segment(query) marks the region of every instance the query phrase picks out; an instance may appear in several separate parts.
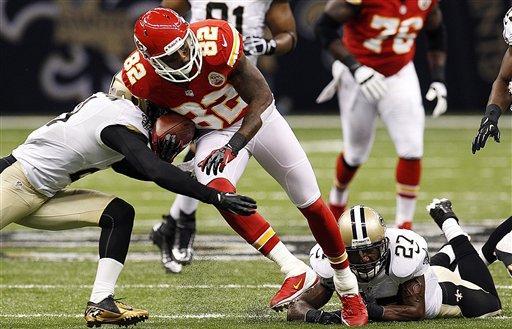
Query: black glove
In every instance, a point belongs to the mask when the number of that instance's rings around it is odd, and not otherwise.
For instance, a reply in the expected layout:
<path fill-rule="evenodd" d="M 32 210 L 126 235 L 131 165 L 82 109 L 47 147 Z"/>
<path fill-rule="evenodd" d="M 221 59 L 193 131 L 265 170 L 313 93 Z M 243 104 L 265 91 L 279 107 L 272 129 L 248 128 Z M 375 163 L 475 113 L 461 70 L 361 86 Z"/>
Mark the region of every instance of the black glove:
<path fill-rule="evenodd" d="M 164 139 L 164 140 L 159 143 L 158 148 L 158 156 L 164 161 L 171 163 L 178 153 L 180 152 L 181 148 L 180 142 L 177 142 L 177 140 L 176 135 L 167 134 Z"/>
<path fill-rule="evenodd" d="M 315 323 L 327 325 L 328 324 L 340 324 L 342 323 L 341 318 L 341 311 L 329 312 L 318 310 L 312 309 L 314 310 L 308 310 L 306 314 L 305 321 L 309 323 Z"/>
<path fill-rule="evenodd" d="M 243 38 L 244 46 L 244 53 L 247 55 L 272 55 L 275 51 L 277 46 L 276 41 L 272 39 L 268 40 L 261 37 L 253 36 L 248 36 Z"/>
<path fill-rule="evenodd" d="M 378 304 L 374 297 L 371 296 L 367 294 L 363 293 L 362 296 L 366 306 L 368 313 L 368 315 L 369 319 L 374 320 L 381 320 L 383 316 L 384 311 L 384 307 Z"/>
<path fill-rule="evenodd" d="M 434 198 L 432 202 L 427 206 L 427 210 L 431 216 L 441 229 L 442 228 L 442 224 L 446 219 L 450 218 L 454 218 L 458 223 L 458 219 L 453 210 L 451 201 L 445 198 L 441 199 Z"/>
<path fill-rule="evenodd" d="M 501 114 L 501 110 L 496 104 L 491 104 L 487 106 L 485 114 L 481 121 L 480 127 L 476 136 L 473 141 L 472 146 L 472 153 L 475 154 L 476 152 L 484 147 L 489 136 L 492 136 L 497 143 L 501 142 L 500 141 L 500 132 L 498 128 L 498 121 Z"/>
<path fill-rule="evenodd" d="M 223 192 L 219 192 L 217 195 L 217 199 L 212 204 L 220 210 L 229 211 L 233 213 L 242 215 L 247 216 L 254 213 L 257 207 L 256 201 L 251 198 L 246 196 Z"/>

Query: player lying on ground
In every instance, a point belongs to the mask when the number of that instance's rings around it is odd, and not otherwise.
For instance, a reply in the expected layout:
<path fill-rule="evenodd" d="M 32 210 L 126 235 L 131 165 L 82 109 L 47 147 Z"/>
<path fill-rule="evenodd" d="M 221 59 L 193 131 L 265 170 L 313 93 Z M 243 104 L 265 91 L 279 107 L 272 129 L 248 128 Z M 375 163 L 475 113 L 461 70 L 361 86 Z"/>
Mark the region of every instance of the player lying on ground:
<path fill-rule="evenodd" d="M 477 134 L 472 143 L 472 153 L 474 154 L 485 146 L 488 137 L 492 136 L 496 142 L 500 142 L 500 132 L 498 128 L 498 120 L 501 114 L 511 107 L 512 101 L 512 25 L 512 8 L 510 8 L 506 14 L 503 21 L 504 23 L 503 36 L 508 46 L 503 58 L 498 75 L 493 84 L 484 116 L 482 120 Z"/>
<path fill-rule="evenodd" d="M 162 0 L 162 7 L 173 9 L 184 18 L 190 12 L 190 23 L 212 18 L 225 20 L 232 24 L 243 36 L 244 53 L 255 66 L 260 55 L 270 56 L 287 54 L 295 48 L 297 40 L 295 22 L 288 0 L 256 0 L 252 1 L 236 0 L 207 2 L 203 0 Z M 155 225 L 150 234 L 151 241 L 159 247 L 162 256 L 161 260 L 167 272 L 178 273 L 182 271 L 182 265 L 190 264 L 193 256 L 193 245 L 196 228 L 196 212 L 198 205 L 198 201 L 189 197 L 177 195 L 168 213 L 163 216 L 164 220 L 162 224 Z M 192 143 L 184 161 L 189 161 L 193 159 L 195 154 L 195 144 Z M 271 39 L 264 39 L 265 25 L 269 28 L 272 35 Z"/>
<path fill-rule="evenodd" d="M 367 313 L 358 291 L 357 280 L 350 270 L 344 244 L 334 217 L 322 200 L 314 172 L 305 153 L 288 124 L 276 109 L 273 97 L 268 85 L 260 72 L 243 54 L 242 38 L 233 26 L 222 20 L 207 20 L 189 24 L 172 10 L 157 8 L 142 15 L 135 24 L 134 37 L 137 48 L 124 63 L 123 82 L 135 96 L 151 101 L 159 106 L 184 115 L 196 123 L 198 133 L 194 172 L 198 181 L 226 192 L 235 192 L 237 183 L 248 163 L 250 156 L 254 156 L 261 166 L 280 183 L 292 201 L 307 220 L 314 237 L 322 247 L 333 268 L 335 288 L 341 298 L 346 319 L 353 326 L 367 323 Z M 277 310 L 286 306 L 317 281 L 317 275 L 310 267 L 290 253 L 265 218 L 258 213 L 245 217 L 221 210 L 221 215 L 236 232 L 260 252 L 278 265 L 285 277 L 283 285 L 271 300 L 270 307 Z"/>
<path fill-rule="evenodd" d="M 315 31 L 324 48 L 337 60 L 333 66 L 334 79 L 318 98 L 317 103 L 332 98 L 337 91 L 343 136 L 343 150 L 336 159 L 335 183 L 329 195 L 329 207 L 337 219 L 343 213 L 348 203 L 349 185 L 361 165 L 367 161 L 374 141 L 377 116 L 382 119 L 394 144 L 398 158 L 396 169 L 396 208 L 395 225 L 400 228 L 411 228 L 419 190 L 423 152 L 423 137 L 425 116 L 419 82 L 413 62 L 416 46 L 416 36 L 422 29 L 426 32 L 429 48 L 428 53 L 432 82 L 425 98 L 438 101 L 432 116 L 438 116 L 447 110 L 446 89 L 444 82 L 445 54 L 446 43 L 441 11 L 436 0 L 429 1 L 373 0 L 330 0 L 316 26 Z M 338 32 L 343 26 L 343 38 Z"/>
<path fill-rule="evenodd" d="M 340 229 L 347 245 L 351 269 L 355 272 L 366 302 L 370 319 L 374 321 L 409 321 L 440 317 L 482 317 L 500 314 L 501 304 L 489 270 L 469 241 L 467 234 L 463 232 L 451 207 L 450 200 L 435 200 L 429 207 L 431 216 L 444 233 L 454 256 L 453 262 L 458 268 L 460 275 L 449 270 L 450 258 L 442 251 L 431 258 L 430 265 L 426 241 L 413 231 L 386 227 L 381 216 L 374 210 L 368 207 L 356 206 L 345 212 L 340 221 Z M 333 293 L 331 275 L 331 270 L 326 266 L 321 248 L 317 245 L 312 250 L 310 256 L 311 264 L 322 280 L 289 307 L 287 319 L 317 323 L 343 323 L 343 317 L 337 312 L 327 312 L 319 310 L 329 301 Z"/>
<path fill-rule="evenodd" d="M 96 93 L 75 107 L 72 112 L 65 113 L 30 134 L 25 142 L 12 151 L 12 155 L 0 159 L 1 183 L 0 229 L 11 223 L 38 229 L 53 230 L 62 230 L 90 226 L 99 226 L 101 230 L 97 273 L 90 298 L 85 311 L 85 318 L 88 326 L 107 324 L 129 325 L 148 319 L 148 311 L 141 309 L 135 309 L 114 299 L 114 288 L 126 258 L 135 214 L 134 208 L 123 200 L 114 196 L 91 190 L 65 188 L 72 182 L 86 175 L 111 166 L 115 171 L 137 179 L 152 181 L 170 191 L 187 195 L 215 206 L 224 211 L 246 215 L 253 213 L 256 205 L 252 199 L 242 196 L 227 194 L 201 184 L 168 162 L 181 150 L 172 145 L 162 145 L 162 154 L 167 154 L 167 159 L 160 159 L 147 146 L 149 135 L 148 126 L 143 123 L 145 114 L 129 100 L 110 96 L 103 93 Z"/>

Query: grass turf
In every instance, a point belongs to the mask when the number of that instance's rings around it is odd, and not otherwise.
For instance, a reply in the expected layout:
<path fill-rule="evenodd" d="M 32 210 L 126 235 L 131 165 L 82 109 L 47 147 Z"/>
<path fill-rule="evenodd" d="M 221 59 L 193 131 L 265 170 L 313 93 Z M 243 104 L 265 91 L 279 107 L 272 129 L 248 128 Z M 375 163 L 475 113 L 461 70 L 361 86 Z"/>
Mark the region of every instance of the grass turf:
<path fill-rule="evenodd" d="M 127 302 L 150 310 L 150 320 L 143 326 L 150 328 L 250 328 L 307 327 L 309 326 L 287 323 L 283 314 L 276 314 L 267 309 L 267 303 L 282 278 L 275 267 L 267 261 L 219 262 L 197 261 L 179 276 L 165 275 L 157 262 L 137 262 L 128 260 L 116 293 L 127 298 Z M 511 188 L 512 130 L 502 128 L 502 144 L 491 142 L 475 157 L 470 152 L 470 142 L 477 128 L 443 129 L 430 128 L 425 132 L 425 157 L 423 163 L 422 189 L 419 198 L 415 221 L 429 223 L 424 207 L 433 197 L 444 196 L 452 199 L 457 213 L 464 223 L 495 222 L 512 214 Z M 83 328 L 82 313 L 89 295 L 96 267 L 94 262 L 53 262 L 2 257 L 0 261 L 0 328 Z M 396 158 L 393 146 L 385 130 L 379 128 L 370 159 L 359 172 L 351 188 L 351 203 L 364 203 L 378 209 L 391 225 L 393 221 L 395 197 L 394 169 Z M 137 214 L 135 233 L 146 233 L 149 226 L 168 210 L 174 196 L 153 184 L 135 181 L 108 170 L 85 177 L 71 187 L 95 189 L 116 195 L 134 204 Z M 280 234 L 309 234 L 307 223 L 290 203 L 281 187 L 252 160 L 238 186 L 240 192 L 257 198 L 261 212 Z M 294 130 L 306 150 L 315 170 L 323 195 L 327 196 L 332 180 L 334 159 L 341 145 L 339 129 L 330 128 L 314 129 L 299 128 Z M 512 319 L 503 318 L 480 320 L 437 320 L 404 324 L 372 324 L 371 327 L 450 328 L 471 326 L 501 328 L 508 328 Z M 198 213 L 198 234 L 234 234 L 212 207 L 200 206 Z M 493 265 L 491 269 L 504 305 L 504 315 L 512 316 L 512 292 L 510 281 L 501 265 Z M 25 129 L 1 129 L 0 155 L 5 155 L 25 139 L 30 131 Z M 5 257 L 24 249 L 11 247 L 1 249 Z M 146 252 L 149 246 L 135 243 L 130 250 Z M 60 252 L 57 247 L 44 246 L 32 250 Z M 9 225 L 5 230 L 27 230 L 16 225 Z M 169 288 L 156 288 L 151 285 L 170 284 Z M 229 284 L 240 284 L 239 288 L 224 288 Z M 33 287 L 19 286 L 28 284 L 45 285 Z M 86 251 L 91 252 L 95 249 L 87 246 Z M 266 283 L 273 286 L 256 287 Z M 194 285 L 208 285 L 201 288 Z"/>

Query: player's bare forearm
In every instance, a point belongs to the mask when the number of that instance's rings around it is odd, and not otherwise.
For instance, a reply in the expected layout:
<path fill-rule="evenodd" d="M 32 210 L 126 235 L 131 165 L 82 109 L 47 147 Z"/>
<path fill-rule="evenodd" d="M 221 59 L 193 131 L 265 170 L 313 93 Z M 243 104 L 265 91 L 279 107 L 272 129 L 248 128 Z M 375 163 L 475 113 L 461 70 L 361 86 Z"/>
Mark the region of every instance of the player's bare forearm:
<path fill-rule="evenodd" d="M 509 90 L 509 84 L 512 79 L 512 47 L 508 47 L 507 51 L 506 51 L 501 64 L 500 70 L 496 79 L 493 84 L 490 96 L 487 104 L 494 104 L 500 107 L 503 114 L 512 104 L 512 96 Z"/>
<path fill-rule="evenodd" d="M 400 285 L 398 294 L 401 304 L 384 306 L 384 311 L 382 316 L 382 320 L 389 321 L 409 321 L 423 319 L 425 316 L 425 285 L 424 276 L 420 276 L 412 279 Z"/>
<path fill-rule="evenodd" d="M 333 294 L 333 290 L 326 288 L 319 280 L 314 286 L 302 294 L 298 300 L 291 304 L 288 310 L 287 315 L 287 321 L 305 321 L 306 313 L 310 310 L 316 310 L 322 308 L 329 301 Z"/>
<path fill-rule="evenodd" d="M 190 9 L 190 3 L 186 0 L 162 0 L 161 5 L 161 7 L 166 8 L 172 9 L 182 16 L 186 15 Z"/>
<path fill-rule="evenodd" d="M 248 105 L 249 109 L 243 120 L 242 124 L 238 132 L 245 137 L 246 141 L 250 140 L 262 126 L 261 114 L 273 103 L 273 95 L 265 79 L 261 73 L 246 57 L 242 57 L 235 70 L 229 78 L 229 81 L 241 97 Z"/>
<path fill-rule="evenodd" d="M 295 20 L 288 0 L 274 0 L 266 15 L 266 23 L 270 30 L 276 43 L 276 48 L 275 55 L 281 55 L 291 52 L 295 48 L 297 41 L 297 36 Z"/>

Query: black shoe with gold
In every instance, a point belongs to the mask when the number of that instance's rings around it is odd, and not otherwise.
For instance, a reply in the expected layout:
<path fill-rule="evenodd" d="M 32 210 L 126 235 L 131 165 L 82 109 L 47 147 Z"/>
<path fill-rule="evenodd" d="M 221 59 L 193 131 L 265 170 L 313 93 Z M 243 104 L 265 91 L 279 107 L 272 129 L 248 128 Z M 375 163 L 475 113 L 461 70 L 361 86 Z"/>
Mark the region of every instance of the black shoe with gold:
<path fill-rule="evenodd" d="M 122 326 L 129 326 L 148 319 L 148 310 L 136 309 L 113 298 L 113 296 L 109 296 L 98 303 L 88 302 L 85 312 L 84 317 L 86 321 L 86 325 L 90 328 L 94 326 L 99 327 L 103 324 L 110 324 Z"/>

